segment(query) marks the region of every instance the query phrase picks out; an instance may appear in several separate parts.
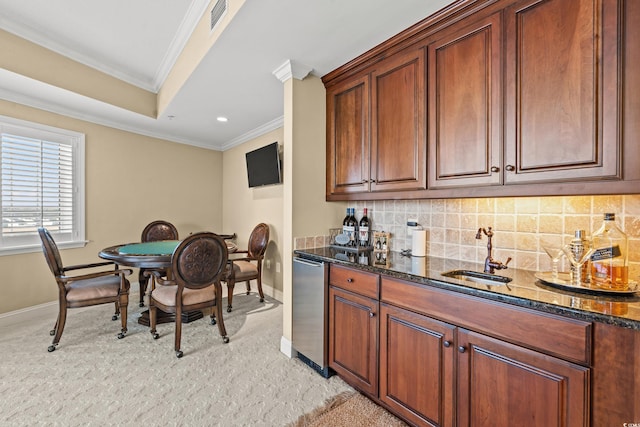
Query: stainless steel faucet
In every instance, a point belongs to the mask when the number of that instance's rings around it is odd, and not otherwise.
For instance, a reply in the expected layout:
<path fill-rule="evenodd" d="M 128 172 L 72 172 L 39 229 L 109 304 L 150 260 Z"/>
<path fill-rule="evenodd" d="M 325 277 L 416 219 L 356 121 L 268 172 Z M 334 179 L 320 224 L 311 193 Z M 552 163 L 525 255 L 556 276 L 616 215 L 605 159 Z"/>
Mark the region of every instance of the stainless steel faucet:
<path fill-rule="evenodd" d="M 492 258 L 492 238 L 494 234 L 491 227 L 486 228 L 479 228 L 476 235 L 476 239 L 481 239 L 483 232 L 487 237 L 488 241 L 487 245 L 487 249 L 488 253 L 484 265 L 484 272 L 492 274 L 495 272 L 495 269 L 508 269 L 507 264 L 511 261 L 512 257 L 508 257 L 505 263 L 497 261 Z"/>

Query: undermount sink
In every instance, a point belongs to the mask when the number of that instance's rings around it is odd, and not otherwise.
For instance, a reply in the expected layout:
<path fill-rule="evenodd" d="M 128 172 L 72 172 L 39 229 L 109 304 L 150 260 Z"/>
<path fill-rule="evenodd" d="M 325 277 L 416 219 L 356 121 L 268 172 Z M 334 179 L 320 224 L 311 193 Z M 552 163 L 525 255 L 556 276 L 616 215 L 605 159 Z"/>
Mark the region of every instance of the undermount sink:
<path fill-rule="evenodd" d="M 493 274 L 467 270 L 453 270 L 440 274 L 443 276 L 464 281 L 468 281 L 488 285 L 506 285 L 513 280 L 508 277 Z"/>

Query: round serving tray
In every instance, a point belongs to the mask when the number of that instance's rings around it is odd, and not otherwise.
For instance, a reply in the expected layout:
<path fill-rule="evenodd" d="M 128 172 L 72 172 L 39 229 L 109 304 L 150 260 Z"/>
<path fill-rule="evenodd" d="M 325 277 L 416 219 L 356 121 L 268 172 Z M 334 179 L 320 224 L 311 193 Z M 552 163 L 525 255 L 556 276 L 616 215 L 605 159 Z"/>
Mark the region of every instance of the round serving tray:
<path fill-rule="evenodd" d="M 559 272 L 557 277 L 554 278 L 552 272 L 538 272 L 534 274 L 536 278 L 546 284 L 561 289 L 576 292 L 580 292 L 592 294 L 617 295 L 619 296 L 628 295 L 634 295 L 640 291 L 638 288 L 638 282 L 629 280 L 629 290 L 611 290 L 598 288 L 594 288 L 583 285 L 573 285 L 571 282 L 571 275 L 567 272 Z"/>

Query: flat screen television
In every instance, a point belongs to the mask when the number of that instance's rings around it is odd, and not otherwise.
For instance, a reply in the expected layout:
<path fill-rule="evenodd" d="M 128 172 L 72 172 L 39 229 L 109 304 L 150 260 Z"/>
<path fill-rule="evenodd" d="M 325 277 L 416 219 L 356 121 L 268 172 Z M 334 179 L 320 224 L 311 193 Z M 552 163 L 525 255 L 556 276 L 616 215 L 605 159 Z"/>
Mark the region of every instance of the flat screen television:
<path fill-rule="evenodd" d="M 246 159 L 248 182 L 250 188 L 276 184 L 281 183 L 281 165 L 278 147 L 278 143 L 276 142 L 246 153 Z"/>

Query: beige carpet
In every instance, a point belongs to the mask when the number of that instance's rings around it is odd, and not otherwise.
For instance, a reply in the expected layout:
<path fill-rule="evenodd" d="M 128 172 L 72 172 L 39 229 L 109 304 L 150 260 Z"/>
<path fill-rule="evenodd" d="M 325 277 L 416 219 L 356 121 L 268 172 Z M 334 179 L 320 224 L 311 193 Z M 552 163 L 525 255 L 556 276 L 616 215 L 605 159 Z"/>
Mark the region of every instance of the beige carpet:
<path fill-rule="evenodd" d="M 326 404 L 317 408 L 313 411 L 300 417 L 296 422 L 291 423 L 288 427 L 333 427 L 338 426 L 361 427 L 403 427 L 408 425 L 358 392 L 352 391 L 348 391 L 328 400 Z"/>
<path fill-rule="evenodd" d="M 129 332 L 124 339 L 118 341 L 119 322 L 111 321 L 112 305 L 70 310 L 64 334 L 56 351 L 48 354 L 47 348 L 51 341 L 49 332 L 55 321 L 55 316 L 40 316 L 18 326 L 0 326 L 0 426 L 56 425 L 61 426 L 102 425 L 267 426 L 285 426 L 342 392 L 354 390 L 336 376 L 325 379 L 298 360 L 287 358 L 279 349 L 282 332 L 282 305 L 269 297 L 264 305 L 253 292 L 252 295 L 234 294 L 234 312 L 224 314 L 230 342 L 223 345 L 216 326 L 209 325 L 207 318 L 184 325 L 182 341 L 183 359 L 177 359 L 173 350 L 173 324 L 158 325 L 160 339 L 154 341 L 146 328 L 136 322 L 140 310 L 133 295 L 130 302 Z"/>

